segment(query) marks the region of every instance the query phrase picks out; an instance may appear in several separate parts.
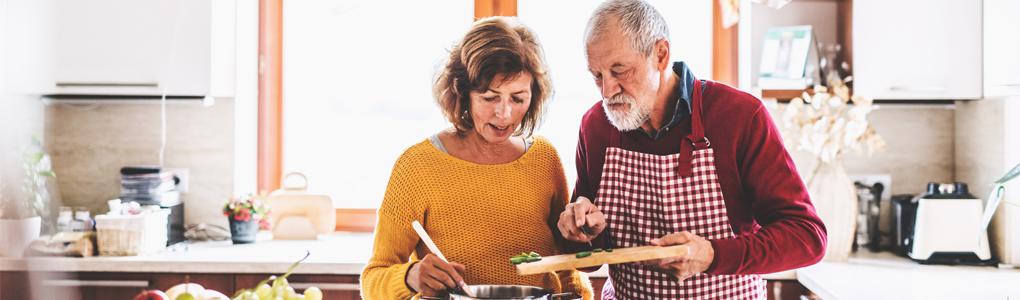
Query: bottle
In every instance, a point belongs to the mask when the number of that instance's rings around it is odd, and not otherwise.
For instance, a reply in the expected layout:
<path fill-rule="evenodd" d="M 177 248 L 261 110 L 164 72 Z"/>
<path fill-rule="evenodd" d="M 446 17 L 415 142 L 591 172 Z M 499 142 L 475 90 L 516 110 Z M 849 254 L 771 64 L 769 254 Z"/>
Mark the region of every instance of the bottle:
<path fill-rule="evenodd" d="M 94 225 L 93 221 L 90 217 L 90 212 L 87 210 L 80 210 L 75 212 L 75 217 L 72 223 L 72 231 L 81 232 L 86 232 L 93 231 Z"/>
<path fill-rule="evenodd" d="M 70 224 L 73 220 L 71 208 L 62 205 L 59 209 L 59 215 L 57 219 L 56 232 L 70 232 Z"/>

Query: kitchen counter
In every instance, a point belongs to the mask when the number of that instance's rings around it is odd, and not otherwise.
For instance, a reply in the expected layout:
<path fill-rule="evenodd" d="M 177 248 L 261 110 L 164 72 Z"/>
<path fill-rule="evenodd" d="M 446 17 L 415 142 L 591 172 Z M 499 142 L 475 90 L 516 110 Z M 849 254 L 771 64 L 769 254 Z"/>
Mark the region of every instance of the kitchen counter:
<path fill-rule="evenodd" d="M 270 232 L 259 232 L 256 243 L 239 245 L 234 245 L 229 241 L 199 242 L 182 247 L 176 246 L 162 252 L 146 255 L 117 257 L 113 256 L 69 257 L 0 258 L 0 271 L 97 272 L 190 273 L 264 273 L 282 274 L 295 262 L 303 257 L 307 250 L 312 254 L 295 269 L 295 274 L 360 275 L 370 257 L 374 237 L 372 233 L 338 232 L 320 235 L 318 240 L 273 240 Z M 794 270 L 762 276 L 770 280 L 796 280 Z M 597 271 L 587 274 L 593 278 L 608 278 L 608 267 L 604 266 Z"/>
<path fill-rule="evenodd" d="M 373 240 L 373 233 L 336 233 L 320 235 L 318 240 L 272 240 L 271 232 L 260 232 L 254 244 L 233 245 L 230 241 L 206 242 L 199 242 L 187 245 L 186 249 L 179 246 L 172 247 L 165 251 L 149 255 L 116 257 L 111 256 L 79 257 L 40 257 L 19 259 L 7 258 L 0 258 L 0 271 L 107 272 L 197 273 L 266 273 L 281 274 L 286 272 L 292 264 L 306 255 L 306 249 L 311 255 L 295 269 L 295 273 L 306 274 L 359 275 L 370 257 Z"/>
<path fill-rule="evenodd" d="M 852 255 L 847 263 L 824 262 L 797 270 L 796 277 L 799 282 L 824 300 L 875 299 L 1020 299 L 1020 269 L 1000 269 L 993 267 L 951 266 L 937 265 L 922 265 L 889 252 L 872 253 L 868 252 L 859 252 Z"/>

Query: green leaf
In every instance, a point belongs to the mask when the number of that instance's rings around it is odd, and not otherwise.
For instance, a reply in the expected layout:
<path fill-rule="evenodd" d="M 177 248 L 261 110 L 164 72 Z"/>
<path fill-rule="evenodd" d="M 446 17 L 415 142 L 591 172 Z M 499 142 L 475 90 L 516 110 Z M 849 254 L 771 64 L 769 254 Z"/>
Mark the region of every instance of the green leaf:
<path fill-rule="evenodd" d="M 46 177 L 54 177 L 56 176 L 54 172 L 50 171 L 41 171 L 43 172 L 39 172 L 38 175 Z"/>
<path fill-rule="evenodd" d="M 1019 164 L 1012 169 L 1003 177 L 994 183 L 997 184 L 1002 184 L 1011 180 L 1018 176 L 1020 176 L 1020 164 Z"/>
<path fill-rule="evenodd" d="M 30 163 L 34 164 L 38 164 L 41 161 L 45 154 L 41 152 L 36 152 L 38 153 L 32 153 L 29 158 Z"/>

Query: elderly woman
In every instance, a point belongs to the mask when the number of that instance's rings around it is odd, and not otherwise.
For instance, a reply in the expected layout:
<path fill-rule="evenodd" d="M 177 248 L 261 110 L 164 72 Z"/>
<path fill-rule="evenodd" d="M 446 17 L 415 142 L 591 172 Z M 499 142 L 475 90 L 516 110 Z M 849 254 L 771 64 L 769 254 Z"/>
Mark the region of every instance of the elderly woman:
<path fill-rule="evenodd" d="M 563 253 L 568 244 L 555 225 L 569 198 L 564 172 L 556 151 L 547 139 L 531 134 L 541 122 L 544 110 L 552 94 L 552 87 L 543 52 L 534 33 L 515 18 L 493 17 L 477 21 L 462 40 L 454 46 L 444 66 L 438 70 L 434 84 L 434 99 L 453 126 L 408 148 L 395 163 L 378 217 L 373 254 L 361 277 L 363 298 L 368 299 L 409 299 L 417 294 L 440 295 L 467 284 L 501 284 L 535 286 L 555 292 L 575 292 L 590 300 L 592 293 L 588 278 L 575 270 L 520 276 L 508 259 L 516 254 L 535 252 L 544 256 Z M 449 263 L 431 253 L 410 225 L 414 220 L 421 223 Z"/>

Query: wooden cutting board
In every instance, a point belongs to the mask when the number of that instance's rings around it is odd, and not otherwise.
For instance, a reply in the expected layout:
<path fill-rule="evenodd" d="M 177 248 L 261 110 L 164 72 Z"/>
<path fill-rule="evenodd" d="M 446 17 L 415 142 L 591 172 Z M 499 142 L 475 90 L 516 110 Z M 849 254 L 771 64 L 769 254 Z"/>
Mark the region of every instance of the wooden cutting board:
<path fill-rule="evenodd" d="M 628 248 L 616 249 L 612 252 L 594 252 L 589 256 L 581 258 L 576 258 L 574 254 L 567 254 L 545 257 L 540 261 L 528 263 L 523 263 L 516 265 L 518 274 L 523 275 L 527 275 L 547 272 L 599 266 L 603 264 L 614 264 L 632 262 L 671 257 L 686 255 L 689 250 L 688 246 L 684 245 L 660 247 L 662 246 L 645 246 Z"/>

